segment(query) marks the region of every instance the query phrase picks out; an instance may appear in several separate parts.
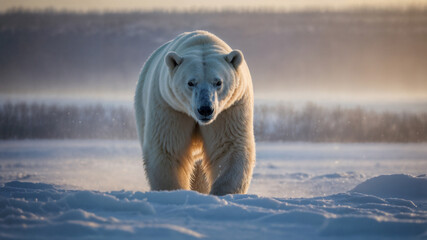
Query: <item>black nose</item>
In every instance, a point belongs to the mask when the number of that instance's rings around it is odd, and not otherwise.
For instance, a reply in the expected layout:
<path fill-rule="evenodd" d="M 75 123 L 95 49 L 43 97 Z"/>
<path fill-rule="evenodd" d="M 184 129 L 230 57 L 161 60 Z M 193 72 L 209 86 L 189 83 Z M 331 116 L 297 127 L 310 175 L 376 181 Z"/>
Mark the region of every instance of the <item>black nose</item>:
<path fill-rule="evenodd" d="M 203 106 L 199 108 L 198 109 L 199 114 L 206 117 L 211 115 L 213 113 L 214 109 L 212 107 L 208 106 Z"/>

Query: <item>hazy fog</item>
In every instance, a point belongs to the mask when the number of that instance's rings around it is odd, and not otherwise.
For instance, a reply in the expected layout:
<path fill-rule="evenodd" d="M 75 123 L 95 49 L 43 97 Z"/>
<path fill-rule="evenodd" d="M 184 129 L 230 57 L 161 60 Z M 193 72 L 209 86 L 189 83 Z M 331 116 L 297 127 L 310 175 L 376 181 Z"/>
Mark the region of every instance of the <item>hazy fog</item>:
<path fill-rule="evenodd" d="M 56 101 L 131 101 L 140 68 L 151 52 L 180 33 L 197 29 L 205 29 L 217 34 L 234 48 L 242 50 L 250 67 L 253 77 L 257 102 L 263 102 L 277 99 L 297 103 L 306 101 L 360 105 L 402 104 L 411 107 L 427 107 L 427 12 L 422 10 L 401 11 L 359 10 L 336 12 L 301 12 L 279 13 L 258 12 L 244 13 L 229 12 L 177 13 L 130 13 L 82 14 L 47 12 L 32 13 L 18 12 L 0 14 L 0 99 L 52 99 Z"/>

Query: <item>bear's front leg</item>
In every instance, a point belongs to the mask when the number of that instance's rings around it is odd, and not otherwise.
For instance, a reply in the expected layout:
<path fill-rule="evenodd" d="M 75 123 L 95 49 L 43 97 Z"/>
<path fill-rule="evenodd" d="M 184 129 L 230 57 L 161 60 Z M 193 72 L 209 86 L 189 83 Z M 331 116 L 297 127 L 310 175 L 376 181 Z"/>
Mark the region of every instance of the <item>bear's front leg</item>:
<path fill-rule="evenodd" d="M 210 194 L 216 195 L 237 194 L 246 194 L 250 184 L 254 162 L 254 153 L 248 153 L 248 149 L 237 149 L 233 144 L 229 144 L 233 146 L 224 145 L 224 151 L 223 149 L 224 156 L 213 161 L 211 167 L 211 178 L 213 183 Z"/>
<path fill-rule="evenodd" d="M 184 114 L 168 109 L 168 114 L 160 114 L 163 112 L 156 109 L 158 111 L 151 111 L 149 118 L 145 125 L 143 149 L 143 156 L 145 171 L 152 191 L 153 190 L 165 190 L 190 189 L 190 181 L 193 164 L 193 160 L 191 157 L 191 147 L 192 135 L 194 130 L 195 124 L 193 120 Z"/>
<path fill-rule="evenodd" d="M 250 106 L 240 105 L 232 107 L 221 114 L 213 123 L 201 128 L 202 135 L 207 164 L 207 173 L 212 184 L 210 194 L 216 195 L 237 194 L 242 194 L 246 193 L 249 187 L 255 162 L 255 145 L 252 122 L 252 112 Z"/>
<path fill-rule="evenodd" d="M 149 144 L 144 147 L 143 153 L 144 163 L 147 177 L 151 188 L 151 190 L 169 190 L 186 189 L 190 189 L 190 184 L 191 164 L 186 163 L 188 162 L 185 156 L 176 155 L 163 148 Z"/>

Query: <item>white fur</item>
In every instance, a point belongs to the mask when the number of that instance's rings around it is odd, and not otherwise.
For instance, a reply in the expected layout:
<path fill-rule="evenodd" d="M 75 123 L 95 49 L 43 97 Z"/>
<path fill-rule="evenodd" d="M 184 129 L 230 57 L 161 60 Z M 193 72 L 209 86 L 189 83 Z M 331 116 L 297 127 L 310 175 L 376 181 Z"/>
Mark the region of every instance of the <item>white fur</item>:
<path fill-rule="evenodd" d="M 155 51 L 145 63 L 137 85 L 135 97 L 135 110 L 138 133 L 142 149 L 145 169 L 152 190 L 192 189 L 205 193 L 220 195 L 232 193 L 246 193 L 250 183 L 255 160 L 255 147 L 253 131 L 253 97 L 252 82 L 249 70 L 241 52 L 230 48 L 226 43 L 211 33 L 204 31 L 195 31 L 181 34 Z M 205 105 L 211 106 L 212 114 L 205 118 L 198 109 Z M 189 82 L 195 83 L 190 87 Z"/>

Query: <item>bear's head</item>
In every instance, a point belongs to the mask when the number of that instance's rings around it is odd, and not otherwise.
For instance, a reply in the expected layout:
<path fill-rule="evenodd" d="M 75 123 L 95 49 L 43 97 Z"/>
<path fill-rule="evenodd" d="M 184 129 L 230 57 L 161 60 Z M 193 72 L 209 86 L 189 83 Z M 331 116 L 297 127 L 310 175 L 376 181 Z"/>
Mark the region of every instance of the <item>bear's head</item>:
<path fill-rule="evenodd" d="M 221 112 L 232 105 L 236 98 L 242 91 L 241 81 L 239 73 L 239 68 L 244 60 L 243 55 L 238 49 L 225 54 L 214 53 L 202 55 L 191 53 L 180 55 L 173 51 L 168 52 L 165 58 L 165 62 L 168 67 L 170 76 L 168 89 L 174 89 L 171 93 L 175 102 L 173 103 L 179 111 L 184 111 L 201 125 L 206 125 L 212 123 Z"/>

